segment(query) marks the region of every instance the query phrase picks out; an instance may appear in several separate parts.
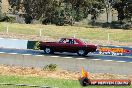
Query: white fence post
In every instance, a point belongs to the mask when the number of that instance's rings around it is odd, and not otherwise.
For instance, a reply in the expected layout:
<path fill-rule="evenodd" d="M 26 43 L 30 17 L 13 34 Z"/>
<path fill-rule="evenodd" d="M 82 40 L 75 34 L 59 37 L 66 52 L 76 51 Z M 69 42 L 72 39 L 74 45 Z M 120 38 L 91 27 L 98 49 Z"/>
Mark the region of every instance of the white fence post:
<path fill-rule="evenodd" d="M 110 33 L 108 33 L 107 38 L 107 43 L 109 46 L 110 42 Z"/>
<path fill-rule="evenodd" d="M 74 39 L 76 36 L 76 34 L 74 34 Z"/>
<path fill-rule="evenodd" d="M 39 36 L 42 36 L 42 29 L 40 29 L 39 34 Z"/>
<path fill-rule="evenodd" d="M 9 26 L 7 24 L 6 31 L 7 35 L 9 31 Z"/>

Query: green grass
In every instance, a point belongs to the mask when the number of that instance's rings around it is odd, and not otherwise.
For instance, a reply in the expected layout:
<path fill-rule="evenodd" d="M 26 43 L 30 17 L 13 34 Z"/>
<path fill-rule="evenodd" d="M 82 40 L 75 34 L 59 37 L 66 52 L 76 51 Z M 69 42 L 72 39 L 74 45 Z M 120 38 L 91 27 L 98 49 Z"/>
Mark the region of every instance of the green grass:
<path fill-rule="evenodd" d="M 110 40 L 112 40 L 124 42 L 132 42 L 132 30 L 128 30 L 116 29 L 98 28 L 87 28 L 83 27 L 67 26 L 61 26 L 49 25 L 33 24 L 23 24 L 11 23 L 13 24 L 9 23 L 0 23 L 0 32 L 6 32 L 6 28 L 8 24 L 9 30 L 9 32 L 20 34 L 33 35 L 39 35 L 39 30 L 42 29 L 42 36 L 49 36 L 54 38 L 67 37 L 73 37 L 74 35 L 75 34 L 77 38 L 91 39 L 100 40 L 107 40 L 108 38 L 108 32 L 110 35 Z"/>
<path fill-rule="evenodd" d="M 26 84 L 35 85 L 44 86 L 48 86 L 62 88 L 84 88 L 81 86 L 80 86 L 79 82 L 75 80 L 71 80 L 57 79 L 49 78 L 31 77 L 16 76 L 4 76 L 0 75 L 0 83 L 6 83 L 21 84 Z M 87 86 L 89 87 L 84 87 L 86 88 L 132 88 L 132 86 Z M 0 85 L 0 88 L 32 88 L 30 87 L 20 87 L 12 86 Z"/>

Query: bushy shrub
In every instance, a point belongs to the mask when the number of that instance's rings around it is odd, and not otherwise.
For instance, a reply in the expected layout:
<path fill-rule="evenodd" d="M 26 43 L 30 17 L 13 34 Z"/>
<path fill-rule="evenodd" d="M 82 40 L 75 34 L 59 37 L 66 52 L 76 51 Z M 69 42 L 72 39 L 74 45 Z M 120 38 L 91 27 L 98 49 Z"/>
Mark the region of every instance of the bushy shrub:
<path fill-rule="evenodd" d="M 16 17 L 10 17 L 11 16 L 7 17 L 10 19 L 7 21 L 13 23 L 16 22 Z"/>
<path fill-rule="evenodd" d="M 36 50 L 40 50 L 40 42 L 36 42 L 33 49 Z"/>
<path fill-rule="evenodd" d="M 5 16 L 0 18 L 0 22 L 9 22 L 13 23 L 16 22 L 16 17 L 9 16 Z"/>
<path fill-rule="evenodd" d="M 43 70 L 54 71 L 57 69 L 57 65 L 55 64 L 50 64 L 45 66 L 44 65 Z"/>

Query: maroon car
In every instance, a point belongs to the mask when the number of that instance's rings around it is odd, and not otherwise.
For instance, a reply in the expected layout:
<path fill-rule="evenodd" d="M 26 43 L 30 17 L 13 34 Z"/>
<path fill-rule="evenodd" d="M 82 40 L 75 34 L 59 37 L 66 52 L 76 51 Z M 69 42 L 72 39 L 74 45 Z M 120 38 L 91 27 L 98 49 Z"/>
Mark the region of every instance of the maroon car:
<path fill-rule="evenodd" d="M 74 38 L 60 38 L 62 39 L 58 42 L 41 42 L 40 44 L 40 48 L 42 51 L 43 49 L 46 54 L 51 54 L 55 52 L 67 52 L 76 53 L 80 56 L 85 56 L 90 52 L 95 52 L 97 48 L 97 46 L 89 44 L 86 43 L 78 39 Z"/>

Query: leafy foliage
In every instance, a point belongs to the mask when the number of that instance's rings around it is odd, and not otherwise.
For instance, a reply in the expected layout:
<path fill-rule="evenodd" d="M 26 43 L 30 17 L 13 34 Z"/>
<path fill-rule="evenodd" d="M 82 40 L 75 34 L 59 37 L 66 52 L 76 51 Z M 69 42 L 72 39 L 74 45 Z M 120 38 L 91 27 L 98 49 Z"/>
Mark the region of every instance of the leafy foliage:
<path fill-rule="evenodd" d="M 122 21 L 124 19 L 130 20 L 132 17 L 132 9 L 131 11 L 132 6 L 131 2 L 128 2 L 128 0 L 108 0 L 108 2 L 104 0 L 8 0 L 12 8 L 12 12 L 15 14 L 16 12 L 20 12 L 20 11 L 24 13 L 28 14 L 28 17 L 25 17 L 26 21 L 26 23 L 31 23 L 32 19 L 34 19 L 41 20 L 43 24 L 50 24 L 63 25 L 68 24 L 72 25 L 74 22 L 75 21 L 79 21 L 87 17 L 89 13 L 90 14 L 92 15 L 91 21 L 92 19 L 93 23 L 97 18 L 100 13 L 101 13 L 102 9 L 106 8 L 106 4 L 111 3 L 111 4 L 118 12 L 118 20 Z M 29 18 L 31 19 L 28 19 Z"/>
<path fill-rule="evenodd" d="M 33 49 L 36 50 L 40 50 L 40 42 L 38 42 L 40 41 L 36 42 Z"/>
<path fill-rule="evenodd" d="M 50 64 L 45 66 L 44 66 L 43 70 L 54 71 L 57 69 L 57 65 L 55 64 Z"/>
<path fill-rule="evenodd" d="M 113 8 L 115 8 L 118 12 L 118 20 L 122 22 L 124 19 L 128 19 L 126 20 L 131 21 L 132 15 L 132 9 L 131 11 L 132 5 L 132 1 L 126 0 L 120 0 L 116 2 L 113 6 Z"/>
<path fill-rule="evenodd" d="M 34 19 L 41 19 L 43 24 L 54 23 L 52 24 L 60 25 L 69 24 L 71 25 L 75 22 L 73 21 L 78 21 L 82 20 L 82 19 L 87 17 L 88 14 L 93 14 L 96 20 L 97 14 L 103 7 L 104 9 L 104 0 L 8 0 L 10 4 L 13 9 L 12 10 L 13 13 L 19 12 L 21 8 L 21 11 L 31 16 L 33 20 Z M 26 22 L 29 23 L 31 22 Z"/>
<path fill-rule="evenodd" d="M 2 18 L 2 14 L 1 7 L 1 2 L 3 1 L 0 0 L 0 20 Z"/>

